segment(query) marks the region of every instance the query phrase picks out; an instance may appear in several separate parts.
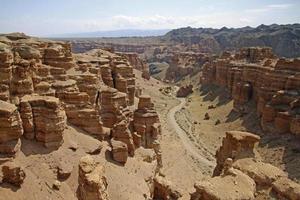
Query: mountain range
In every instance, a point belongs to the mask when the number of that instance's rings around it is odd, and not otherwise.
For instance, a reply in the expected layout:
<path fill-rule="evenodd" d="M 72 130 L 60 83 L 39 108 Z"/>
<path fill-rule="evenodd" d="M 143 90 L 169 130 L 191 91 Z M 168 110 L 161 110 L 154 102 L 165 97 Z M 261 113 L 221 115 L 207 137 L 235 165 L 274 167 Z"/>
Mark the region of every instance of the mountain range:
<path fill-rule="evenodd" d="M 290 57 L 300 57 L 300 24 L 291 24 L 283 25 L 274 24 L 270 25 L 261 25 L 254 28 L 249 26 L 241 28 L 230 28 L 224 27 L 219 29 L 207 28 L 193 28 L 189 27 L 177 29 L 172 30 L 162 37 L 165 41 L 173 43 L 183 43 L 187 45 L 199 44 L 211 49 L 211 51 L 216 53 L 225 50 L 231 50 L 238 49 L 243 47 L 258 46 L 265 46 L 272 47 L 274 52 L 279 56 Z"/>

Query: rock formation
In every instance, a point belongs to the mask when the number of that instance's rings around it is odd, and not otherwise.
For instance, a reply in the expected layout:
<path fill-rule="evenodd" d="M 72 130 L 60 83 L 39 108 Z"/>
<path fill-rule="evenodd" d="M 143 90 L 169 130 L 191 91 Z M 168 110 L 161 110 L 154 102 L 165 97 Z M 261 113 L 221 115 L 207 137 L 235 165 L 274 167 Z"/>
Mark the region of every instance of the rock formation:
<path fill-rule="evenodd" d="M 223 199 L 257 199 L 269 197 L 277 199 L 287 199 L 291 200 L 300 198 L 300 192 L 299 194 L 300 185 L 288 178 L 287 174 L 280 169 L 270 164 L 262 162 L 258 153 L 256 152 L 255 147 L 260 139 L 258 136 L 247 132 L 234 131 L 226 132 L 226 136 L 223 140 L 222 145 L 216 153 L 217 165 L 214 171 L 214 177 L 199 182 L 195 184 L 196 191 L 191 195 L 191 199 L 195 200 L 206 199 L 212 200 Z"/>
<path fill-rule="evenodd" d="M 187 86 L 182 86 L 177 90 L 176 95 L 178 97 L 186 97 L 193 92 L 193 85 L 185 85 Z"/>
<path fill-rule="evenodd" d="M 126 144 L 125 142 L 124 144 L 124 142 L 113 139 L 111 140 L 112 152 L 112 156 L 114 160 L 120 163 L 125 164 L 127 162 L 128 154 L 128 148 Z"/>
<path fill-rule="evenodd" d="M 154 179 L 154 186 L 153 199 L 156 200 L 176 200 L 181 198 L 182 196 L 176 189 L 172 184 L 171 182 L 160 176 L 156 176 Z"/>
<path fill-rule="evenodd" d="M 201 68 L 203 64 L 209 60 L 209 57 L 205 54 L 201 53 L 185 52 L 174 52 L 170 55 L 172 55 L 171 59 L 167 62 L 169 62 L 169 67 L 167 70 L 165 79 L 169 81 L 177 81 L 184 77 L 185 76 L 194 74 L 198 72 Z"/>
<path fill-rule="evenodd" d="M 135 147 L 132 135 L 128 127 L 129 124 L 130 123 L 124 120 L 120 122 L 116 124 L 115 124 L 112 130 L 112 134 L 111 134 L 113 139 L 116 140 L 120 141 L 126 144 L 127 149 L 130 156 L 133 156 L 134 154 Z M 124 146 L 120 144 L 116 145 L 115 146 Z M 112 146 L 114 147 L 114 145 Z"/>
<path fill-rule="evenodd" d="M 45 96 L 26 95 L 20 99 L 20 109 L 21 117 L 23 122 L 24 134 L 25 138 L 32 140 L 34 139 L 38 141 L 43 143 L 46 147 L 53 146 L 59 147 L 62 142 L 63 138 L 63 132 L 65 128 L 66 124 L 66 115 L 64 110 L 58 98 Z"/>
<path fill-rule="evenodd" d="M 0 166 L 1 169 L 0 174 L 0 183 L 8 183 L 18 187 L 20 187 L 24 180 L 26 176 L 23 167 L 20 166 L 13 162 L 7 162 Z"/>
<path fill-rule="evenodd" d="M 80 159 L 79 168 L 78 186 L 77 195 L 78 199 L 83 200 L 108 200 L 109 196 L 107 192 L 107 183 L 106 179 L 104 175 L 104 169 L 100 164 L 96 163 L 92 157 L 90 156 L 85 156 Z"/>
<path fill-rule="evenodd" d="M 206 64 L 203 68 L 202 84 L 212 83 L 227 88 L 231 95 L 234 101 L 234 110 L 241 112 L 248 112 L 247 102 L 254 100 L 257 105 L 257 113 L 261 118 L 261 125 L 264 130 L 274 132 L 299 134 L 299 105 L 298 101 L 299 97 L 300 77 L 299 78 L 300 63 L 299 59 L 294 59 L 276 58 L 269 48 L 245 48 L 233 56 L 226 58 L 219 58 L 211 62 Z"/>
<path fill-rule="evenodd" d="M 194 187 L 195 187 L 196 191 L 191 196 L 191 200 L 227 200 L 234 199 L 253 200 L 255 195 L 255 182 L 248 176 L 239 170 L 238 170 L 232 168 L 223 172 L 222 176 L 218 176 L 213 178 L 196 183 Z"/>
<path fill-rule="evenodd" d="M 23 130 L 21 118 L 16 106 L 14 105 L 0 100 L 0 153 L 2 154 L 6 154 L 12 156 L 19 150 L 20 146 L 20 138 L 23 134 Z"/>
<path fill-rule="evenodd" d="M 141 71 L 147 70 L 145 61 L 139 58 L 139 55 L 136 53 L 127 53 L 123 52 L 125 53 L 119 53 L 119 55 L 126 57 L 126 58 L 133 67 L 138 70 Z"/>
<path fill-rule="evenodd" d="M 131 170 L 131 164 L 136 163 L 144 165 L 150 169 L 148 176 L 151 183 L 158 168 L 162 166 L 162 155 L 160 149 L 159 138 L 161 134 L 161 127 L 159 118 L 150 97 L 142 95 L 142 88 L 136 88 L 134 67 L 145 69 L 144 63 L 135 55 L 116 54 L 111 51 L 96 49 L 84 54 L 72 54 L 70 43 L 32 38 L 19 33 L 0 36 L 0 155 L 1 159 L 0 174 L 0 182 L 7 185 L 19 186 L 24 183 L 26 185 L 18 191 L 21 195 L 28 186 L 25 180 L 25 171 L 29 181 L 36 179 L 41 181 L 41 187 L 48 187 L 49 190 L 41 191 L 44 196 L 48 191 L 54 196 L 61 192 L 73 191 L 77 185 L 73 178 L 74 172 L 73 167 L 77 159 L 85 153 L 93 155 L 103 155 L 99 146 L 100 141 L 110 154 L 105 155 L 122 164 L 126 173 Z M 107 192 L 107 185 L 103 167 L 96 163 L 92 157 L 87 156 L 80 159 L 77 195 L 78 199 L 109 199 Z M 15 164 L 19 162 L 26 166 L 25 170 L 20 166 Z M 137 97 L 139 98 L 138 108 L 134 105 Z M 59 181 L 70 180 L 70 185 Z M 125 163 L 130 159 L 129 168 Z M 69 192 L 67 198 L 75 194 Z M 62 159 L 71 157 L 76 160 Z M 17 153 L 21 147 L 23 153 Z M 143 190 L 147 190 L 147 187 L 142 186 Z M 115 161 L 108 164 L 115 165 Z M 47 176 L 47 180 L 40 174 Z M 84 142 L 87 147 L 83 147 Z M 11 192 L 7 190 L 7 194 Z"/>
<path fill-rule="evenodd" d="M 154 105 L 151 101 L 151 97 L 147 95 L 143 95 L 139 97 L 138 109 L 134 112 L 134 119 L 133 121 L 134 125 L 134 129 L 137 133 L 137 134 L 141 136 L 142 145 L 147 148 L 153 148 L 156 144 L 161 133 L 161 128 L 159 123 L 159 119 L 158 115 L 154 109 Z"/>
<path fill-rule="evenodd" d="M 250 133 L 245 132 L 233 131 L 228 131 L 230 132 L 226 132 L 226 136 L 223 140 L 222 142 L 222 146 L 217 150 L 216 155 L 217 164 L 214 171 L 214 176 L 217 176 L 221 174 L 223 167 L 224 169 L 224 164 L 227 158 L 230 158 L 234 160 L 236 159 L 240 159 L 246 157 L 255 157 L 256 152 L 254 147 L 255 147 L 260 139 L 260 137 Z"/>

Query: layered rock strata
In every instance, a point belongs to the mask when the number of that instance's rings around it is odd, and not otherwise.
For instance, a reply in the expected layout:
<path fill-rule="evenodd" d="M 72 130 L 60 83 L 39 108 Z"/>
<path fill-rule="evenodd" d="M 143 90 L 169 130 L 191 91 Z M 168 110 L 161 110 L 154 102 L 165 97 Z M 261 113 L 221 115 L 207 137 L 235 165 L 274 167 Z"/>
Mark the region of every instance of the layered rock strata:
<path fill-rule="evenodd" d="M 156 144 L 161 133 L 161 128 L 158 115 L 154 108 L 154 104 L 151 101 L 151 97 L 147 95 L 143 95 L 139 97 L 138 109 L 134 112 L 134 116 L 133 121 L 134 129 L 137 133 L 137 134 L 141 136 L 142 144 L 144 147 L 149 148 L 153 148 Z"/>
<path fill-rule="evenodd" d="M 63 132 L 65 128 L 66 124 L 66 115 L 61 103 L 58 98 L 47 96 L 43 96 L 27 95 L 22 97 L 20 101 L 20 110 L 21 116 L 23 123 L 24 133 L 24 137 L 31 140 L 35 139 L 35 140 L 43 143 L 47 147 L 54 146 L 59 147 L 63 140 Z"/>
<path fill-rule="evenodd" d="M 21 118 L 16 106 L 14 105 L 0 100 L 0 153 L 2 154 L 6 154 L 10 156 L 12 156 L 19 150 L 20 146 L 20 137 L 22 136 L 23 132 L 23 128 Z"/>
<path fill-rule="evenodd" d="M 245 48 L 235 55 L 227 56 L 225 59 L 221 57 L 211 62 L 206 64 L 203 68 L 202 84 L 215 84 L 227 88 L 231 95 L 234 101 L 234 110 L 241 112 L 248 112 L 249 108 L 246 103 L 253 99 L 257 106 L 257 113 L 261 118 L 261 125 L 264 130 L 273 132 L 299 134 L 299 98 L 300 78 L 299 74 L 300 70 L 300 59 L 294 59 L 276 58 L 269 48 Z"/>
<path fill-rule="evenodd" d="M 206 54 L 189 52 L 173 52 L 170 59 L 168 59 L 169 67 L 166 72 L 166 76 L 165 79 L 169 81 L 177 81 L 184 77 L 185 76 L 194 74 L 198 72 L 201 68 L 203 64 L 207 62 L 209 58 Z"/>
<path fill-rule="evenodd" d="M 52 146 L 58 147 L 62 143 L 64 129 L 67 121 L 70 125 L 77 127 L 101 140 L 106 139 L 111 139 L 113 157 L 125 164 L 128 156 L 133 156 L 136 149 L 142 146 L 149 148 L 155 148 L 161 161 L 161 154 L 158 149 L 158 136 L 160 132 L 160 126 L 158 116 L 152 104 L 141 106 L 146 99 L 141 97 L 140 105 L 135 113 L 134 108 L 135 96 L 141 96 L 141 89 L 136 91 L 134 68 L 145 68 L 144 62 L 135 54 L 116 54 L 111 51 L 96 49 L 84 54 L 72 55 L 70 43 L 49 41 L 36 38 L 31 38 L 22 34 L 1 35 L 0 40 L 0 99 L 7 102 L 1 104 L 1 109 L 5 114 L 0 124 L 3 128 L 3 138 L 0 142 L 1 152 L 14 154 L 20 145 L 19 140 L 24 130 L 24 137 L 31 140 L 41 142 L 47 147 Z M 120 152 L 125 155 L 119 159 L 116 152 Z"/>

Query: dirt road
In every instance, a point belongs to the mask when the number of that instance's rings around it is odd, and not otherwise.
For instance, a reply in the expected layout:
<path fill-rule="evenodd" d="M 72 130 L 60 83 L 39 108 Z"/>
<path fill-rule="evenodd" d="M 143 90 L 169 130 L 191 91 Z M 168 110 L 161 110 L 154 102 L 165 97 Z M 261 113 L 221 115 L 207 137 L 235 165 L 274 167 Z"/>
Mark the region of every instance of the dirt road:
<path fill-rule="evenodd" d="M 209 166 L 207 167 L 211 167 L 215 165 L 213 161 L 208 160 L 201 152 L 200 150 L 196 148 L 194 144 L 190 140 L 183 129 L 179 126 L 175 118 L 175 114 L 178 110 L 179 112 L 185 104 L 186 102 L 185 98 L 177 98 L 180 100 L 180 104 L 179 104 L 171 109 L 170 110 L 168 113 L 167 117 L 167 121 L 177 134 L 181 140 L 185 148 L 189 154 L 203 164 Z"/>

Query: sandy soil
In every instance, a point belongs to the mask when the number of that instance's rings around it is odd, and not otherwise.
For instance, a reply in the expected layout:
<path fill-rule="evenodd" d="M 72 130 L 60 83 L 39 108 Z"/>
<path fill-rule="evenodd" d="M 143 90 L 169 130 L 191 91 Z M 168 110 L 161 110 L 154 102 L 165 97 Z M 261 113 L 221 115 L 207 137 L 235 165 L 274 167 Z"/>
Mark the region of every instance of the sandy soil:
<path fill-rule="evenodd" d="M 193 94 L 188 97 L 185 105 L 175 116 L 178 123 L 186 133 L 191 141 L 202 147 L 206 148 L 207 154 L 214 155 L 221 143 L 226 131 L 234 130 L 249 131 L 262 137 L 259 145 L 258 150 L 263 160 L 276 166 L 282 169 L 288 173 L 290 177 L 299 183 L 300 177 L 300 170 L 298 166 L 300 165 L 300 147 L 299 138 L 289 134 L 284 134 L 264 133 L 259 126 L 260 120 L 256 115 L 254 102 L 250 102 L 248 106 L 253 108 L 248 114 L 242 115 L 233 111 L 233 102 L 229 96 L 225 88 L 215 86 L 203 87 L 198 83 L 197 78 L 193 77 L 184 81 L 186 82 L 192 82 L 196 87 Z M 205 112 L 210 116 L 209 120 L 204 120 Z M 209 109 L 208 107 L 212 106 L 215 108 Z M 216 125 L 216 121 L 221 122 Z"/>

